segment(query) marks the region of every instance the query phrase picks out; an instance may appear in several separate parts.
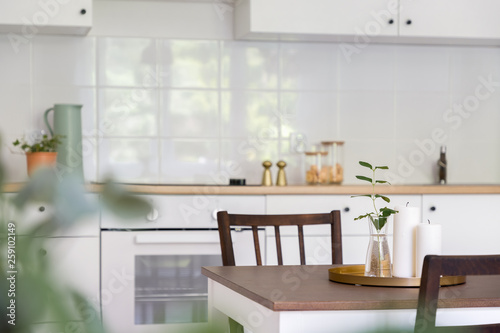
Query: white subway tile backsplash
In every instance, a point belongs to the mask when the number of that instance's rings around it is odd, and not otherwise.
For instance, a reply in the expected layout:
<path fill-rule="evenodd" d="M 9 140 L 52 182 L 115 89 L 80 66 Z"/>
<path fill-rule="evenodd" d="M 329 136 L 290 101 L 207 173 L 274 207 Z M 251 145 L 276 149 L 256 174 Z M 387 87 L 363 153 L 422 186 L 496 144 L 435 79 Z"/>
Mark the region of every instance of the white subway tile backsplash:
<path fill-rule="evenodd" d="M 447 151 L 447 175 L 449 184 L 489 184 L 494 183 L 498 184 L 500 181 L 500 156 L 498 153 L 500 150 L 500 141 L 480 141 L 468 139 L 469 140 L 456 140 L 452 139 Z"/>
<path fill-rule="evenodd" d="M 436 92 L 414 91 L 409 92 L 401 91 L 396 93 L 396 102 L 395 107 L 396 111 L 395 120 L 395 138 L 404 140 L 415 139 L 421 139 L 431 137 L 434 131 L 438 131 L 449 137 L 450 131 L 450 126 L 445 120 L 445 116 L 451 107 L 449 94 L 444 92 Z"/>
<path fill-rule="evenodd" d="M 247 91 L 233 90 L 235 91 L 223 91 L 221 94 L 221 137 L 226 138 L 230 137 L 237 138 L 252 138 L 258 141 L 264 141 L 270 138 L 278 138 L 279 133 L 280 115 L 280 111 L 278 107 L 278 94 L 273 92 Z"/>
<path fill-rule="evenodd" d="M 195 183 L 202 184 L 217 184 L 219 168 L 220 152 L 218 140 L 181 140 L 161 139 L 161 169 L 160 182 L 171 184 L 191 184 Z"/>
<path fill-rule="evenodd" d="M 63 36 L 38 36 L 33 41 L 33 83 L 40 85 L 64 85 L 87 86 L 94 86 L 96 81 L 96 65 L 95 56 L 96 52 L 95 39 L 90 37 L 84 38 L 79 38 Z"/>
<path fill-rule="evenodd" d="M 211 88 L 216 89 L 219 85 L 219 41 L 200 41 L 178 40 L 163 40 L 160 45 L 160 63 L 161 67 L 160 72 L 160 82 L 163 87 L 184 88 Z"/>
<path fill-rule="evenodd" d="M 157 53 L 156 40 L 148 38 L 98 38 L 98 60 L 99 70 L 97 74 L 99 86 L 139 87 L 144 88 L 158 86 L 157 59 Z"/>
<path fill-rule="evenodd" d="M 338 96 L 339 100 L 339 108 L 340 138 L 347 140 L 374 139 L 393 139 L 395 131 L 394 122 L 394 92 L 359 91 L 357 92 L 339 92 Z"/>
<path fill-rule="evenodd" d="M 486 79 L 490 78 L 496 82 L 500 82 L 500 52 L 500 48 L 496 47 L 492 48 L 482 47 L 454 47 L 451 51 L 452 56 L 451 61 L 451 88 L 452 92 L 474 94 L 477 88 L 483 84 L 479 77 Z"/>
<path fill-rule="evenodd" d="M 220 125 L 219 108 L 219 95 L 217 91 L 207 90 L 161 90 L 161 113 L 160 117 L 161 121 L 161 125 L 160 136 L 174 138 L 218 138 Z"/>
<path fill-rule="evenodd" d="M 492 142 L 500 143 L 500 133 L 499 129 L 500 121 L 500 89 L 488 95 L 485 95 L 485 98 L 478 98 L 474 95 L 464 93 L 460 94 L 454 94 L 452 99 L 453 111 L 449 117 L 449 124 L 452 141 L 464 141 L 473 140 L 487 142 Z"/>
<path fill-rule="evenodd" d="M 394 89 L 396 60 L 396 51 L 398 46 L 388 45 L 383 45 L 367 44 L 366 47 L 360 49 L 350 57 L 346 57 L 344 53 L 339 49 L 338 61 L 339 67 L 339 90 L 343 91 L 348 90 L 352 90 L 356 91 L 365 90 L 385 91 Z M 351 46 L 357 47 L 355 44 Z"/>
<path fill-rule="evenodd" d="M 279 55 L 277 43 L 263 42 L 250 42 L 224 41 L 222 44 L 221 67 L 221 87 L 235 89 L 278 89 L 278 64 Z"/>
<path fill-rule="evenodd" d="M 500 48 L 468 46 L 352 44 L 179 39 L 146 37 L 107 37 L 41 36 L 16 51 L 5 37 L 0 40 L 0 108 L 3 114 L 0 129 L 7 143 L 29 130 L 45 128 L 42 112 L 56 103 L 82 104 L 85 179 L 89 181 L 101 181 L 110 173 L 119 181 L 130 182 L 192 184 L 197 183 L 225 184 L 228 178 L 246 178 L 248 184 L 260 184 L 265 160 L 272 160 L 273 182 L 277 173 L 276 163 L 281 159 L 287 162 L 286 172 L 289 184 L 304 184 L 304 146 L 296 145 L 297 136 L 310 146 L 329 139 L 345 140 L 344 184 L 357 184 L 358 160 L 390 166 L 388 177 L 395 184 L 434 183 L 437 178 L 436 164 L 441 144 L 447 144 L 449 155 L 449 183 L 485 183 L 500 182 L 500 135 L 497 126 L 500 122 Z M 24 155 L 10 155 L 5 144 L 1 153 L 6 162 L 7 181 L 26 180 Z M 437 130 L 442 130 L 440 143 L 433 138 Z M 346 54 L 346 45 L 354 52 Z"/>
<path fill-rule="evenodd" d="M 288 138 L 294 134 L 300 133 L 305 135 L 309 143 L 313 144 L 323 140 L 334 139 L 340 139 L 337 105 L 337 94 L 334 92 L 297 92 L 282 92 L 280 95 L 280 108 L 282 116 L 281 127 L 281 138 Z"/>
<path fill-rule="evenodd" d="M 397 90 L 414 92 L 425 91 L 436 91 L 445 92 L 449 91 L 450 81 L 450 48 L 445 46 L 416 46 L 402 45 L 397 47 L 396 58 L 396 64 L 395 85 Z"/>
<path fill-rule="evenodd" d="M 139 138 L 135 139 L 127 138 L 104 138 L 99 140 L 98 163 L 98 180 L 102 181 L 109 177 L 113 177 L 113 179 L 125 182 L 140 183 L 158 183 L 160 179 L 159 168 L 159 148 L 158 139 L 145 139 Z"/>
<path fill-rule="evenodd" d="M 26 85 L 30 84 L 31 65 L 30 61 L 31 51 L 31 43 L 20 45 L 23 47 L 18 47 L 13 45 L 6 36 L 0 33 L 0 86 L 9 85 L 7 86 L 18 85 Z"/>
<path fill-rule="evenodd" d="M 126 136 L 130 137 L 145 136 L 156 136 L 158 133 L 158 91 L 156 90 L 141 88 L 132 89 L 128 88 L 104 88 L 99 90 L 99 123 L 111 125 L 100 128 L 99 134 L 103 136 Z"/>
<path fill-rule="evenodd" d="M 36 128 L 31 113 L 31 90 L 29 86 L 0 86 L 0 111 L 1 109 L 0 134 L 4 137 L 19 137 L 27 130 Z"/>
<path fill-rule="evenodd" d="M 338 77 L 337 60 L 337 48 L 335 44 L 330 44 L 324 43 L 320 44 L 312 43 L 282 43 L 280 46 L 280 79 L 281 83 L 280 88 L 286 90 L 336 90 Z"/>

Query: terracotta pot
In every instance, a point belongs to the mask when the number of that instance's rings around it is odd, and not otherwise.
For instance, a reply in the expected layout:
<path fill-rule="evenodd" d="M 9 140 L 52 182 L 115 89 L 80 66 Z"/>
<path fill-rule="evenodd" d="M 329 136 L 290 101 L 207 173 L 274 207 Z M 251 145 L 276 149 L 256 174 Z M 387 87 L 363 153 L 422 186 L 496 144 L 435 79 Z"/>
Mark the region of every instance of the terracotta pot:
<path fill-rule="evenodd" d="M 57 152 L 36 152 L 34 153 L 26 153 L 27 161 L 27 168 L 28 176 L 30 176 L 40 167 L 56 167 Z"/>

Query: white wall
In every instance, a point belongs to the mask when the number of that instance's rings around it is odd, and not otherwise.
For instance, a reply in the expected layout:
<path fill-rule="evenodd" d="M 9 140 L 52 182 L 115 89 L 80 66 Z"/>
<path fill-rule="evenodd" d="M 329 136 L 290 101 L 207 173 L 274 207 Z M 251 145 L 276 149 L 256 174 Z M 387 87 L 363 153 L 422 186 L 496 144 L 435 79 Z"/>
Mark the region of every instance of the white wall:
<path fill-rule="evenodd" d="M 290 151 L 290 135 L 303 132 L 311 145 L 326 139 L 345 139 L 345 183 L 358 183 L 353 176 L 363 171 L 356 165 L 358 160 L 390 165 L 395 184 L 429 184 L 435 182 L 439 145 L 448 145 L 449 183 L 498 183 L 500 179 L 500 54 L 500 48 L 456 46 L 382 45 L 371 44 L 346 57 L 345 44 L 233 41 L 232 36 L 232 9 L 222 1 L 187 3 L 151 1 L 94 1 L 94 27 L 88 37 L 36 36 L 16 53 L 5 36 L 0 34 L 0 130 L 4 137 L 2 156 L 7 165 L 7 181 L 26 180 L 25 156 L 11 154 L 6 147 L 27 130 L 45 128 L 42 118 L 43 111 L 55 103 L 83 103 L 83 132 L 88 148 L 84 155 L 86 180 L 100 182 L 109 172 L 122 181 L 156 183 L 220 183 L 228 173 L 254 184 L 260 183 L 263 159 L 288 161 L 287 174 L 290 183 L 303 183 L 302 154 Z"/>

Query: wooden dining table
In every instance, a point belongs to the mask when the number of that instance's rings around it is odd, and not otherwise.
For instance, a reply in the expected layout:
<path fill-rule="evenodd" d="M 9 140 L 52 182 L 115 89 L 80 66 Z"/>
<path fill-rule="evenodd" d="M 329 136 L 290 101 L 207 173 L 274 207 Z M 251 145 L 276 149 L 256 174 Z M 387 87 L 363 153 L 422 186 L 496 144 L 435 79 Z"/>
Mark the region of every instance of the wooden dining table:
<path fill-rule="evenodd" d="M 201 272 L 208 277 L 209 314 L 214 325 L 226 325 L 228 316 L 244 326 L 246 330 L 256 333 L 351 332 L 399 332 L 403 331 L 412 332 L 414 327 L 419 287 L 386 287 L 354 285 L 329 281 L 329 268 L 336 267 L 331 265 L 305 265 L 303 266 L 237 266 L 203 267 Z M 459 325 L 500 322 L 500 276 L 466 276 L 466 283 L 460 285 L 441 287 L 438 306 L 437 325 Z"/>

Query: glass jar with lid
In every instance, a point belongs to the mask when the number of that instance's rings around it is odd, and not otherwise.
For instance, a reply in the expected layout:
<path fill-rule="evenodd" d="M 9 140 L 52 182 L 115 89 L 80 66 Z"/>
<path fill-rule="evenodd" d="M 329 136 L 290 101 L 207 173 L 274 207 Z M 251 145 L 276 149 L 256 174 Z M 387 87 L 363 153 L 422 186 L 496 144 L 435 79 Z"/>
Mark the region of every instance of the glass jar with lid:
<path fill-rule="evenodd" d="M 329 152 L 327 151 L 322 151 L 318 153 L 319 155 L 319 178 L 318 182 L 321 184 L 329 184 L 330 182 L 330 165 Z"/>
<path fill-rule="evenodd" d="M 320 157 L 319 152 L 313 151 L 307 151 L 309 152 L 305 152 L 305 167 L 306 171 L 305 176 L 306 183 L 310 185 L 314 185 L 319 183 Z"/>
<path fill-rule="evenodd" d="M 329 168 L 329 184 L 341 184 L 343 180 L 344 175 L 343 174 L 343 149 L 344 141 L 323 141 L 321 142 L 323 150 L 328 152 Z"/>

